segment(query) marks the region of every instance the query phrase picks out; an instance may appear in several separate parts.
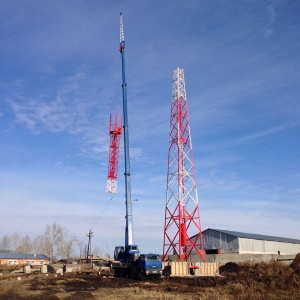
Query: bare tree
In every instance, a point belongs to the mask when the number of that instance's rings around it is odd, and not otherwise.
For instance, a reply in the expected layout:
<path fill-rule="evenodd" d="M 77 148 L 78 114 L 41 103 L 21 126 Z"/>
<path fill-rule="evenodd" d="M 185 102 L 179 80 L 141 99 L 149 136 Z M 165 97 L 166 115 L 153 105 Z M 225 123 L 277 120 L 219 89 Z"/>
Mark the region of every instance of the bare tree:
<path fill-rule="evenodd" d="M 52 262 L 54 261 L 56 257 L 70 259 L 74 253 L 75 249 L 80 243 L 77 238 L 76 235 L 69 233 L 69 231 L 56 223 L 54 223 L 51 225 L 47 224 L 44 233 L 38 236 L 32 241 L 29 235 L 22 237 L 17 232 L 10 236 L 6 235 L 1 238 L 0 243 L 0 250 L 14 250 L 19 252 L 28 253 L 32 252 L 37 253 L 41 253 L 46 255 L 51 258 Z"/>
<path fill-rule="evenodd" d="M 61 239 L 59 247 L 57 247 L 57 251 L 58 257 L 66 259 L 70 259 L 74 252 L 76 244 L 78 244 L 78 240 L 74 234 L 70 234 L 68 230 L 64 228 L 63 227 L 62 234 L 62 239 Z"/>
<path fill-rule="evenodd" d="M 27 235 L 21 239 L 19 243 L 19 245 L 16 249 L 17 252 L 27 253 L 31 253 L 33 248 L 32 245 L 31 240 L 29 236 L 30 235 Z"/>
<path fill-rule="evenodd" d="M 52 261 L 53 262 L 55 254 L 56 254 L 57 250 L 58 247 L 61 241 L 62 241 L 63 229 L 61 226 L 56 223 L 54 223 L 51 225 L 47 224 L 46 226 L 46 230 L 44 234 L 44 239 L 45 237 L 44 244 L 48 250 L 47 252 L 48 252 Z"/>
<path fill-rule="evenodd" d="M 87 251 L 86 246 L 83 241 L 78 240 L 75 246 L 76 246 L 79 251 L 79 257 L 81 260 L 83 254 L 84 257 L 86 252 Z M 76 255 L 77 257 L 77 254 Z"/>
<path fill-rule="evenodd" d="M 84 258 L 86 258 L 86 255 L 88 251 L 88 246 L 83 242 L 82 241 L 81 251 L 80 255 Z"/>
<path fill-rule="evenodd" d="M 96 246 L 92 251 L 93 256 L 102 256 L 103 253 L 101 249 L 99 248 L 101 247 Z"/>
<path fill-rule="evenodd" d="M 11 237 L 11 246 L 12 250 L 15 250 L 15 252 L 20 245 L 21 239 L 21 238 L 20 234 L 17 232 L 15 232 Z"/>
<path fill-rule="evenodd" d="M 44 250 L 43 243 L 44 245 L 44 237 L 41 235 L 37 236 L 32 242 L 32 251 L 35 253 L 42 253 L 46 255 L 47 255 L 45 251 Z"/>
<path fill-rule="evenodd" d="M 0 244 L 0 249 L 3 250 L 10 250 L 11 246 L 11 241 L 9 236 L 8 235 L 4 235 L 1 239 Z"/>
<path fill-rule="evenodd" d="M 49 239 L 43 235 L 41 235 L 39 239 L 39 246 L 41 250 L 37 252 L 39 252 L 51 258 L 53 262 L 52 254 L 53 256 L 53 247 L 52 247 Z"/>

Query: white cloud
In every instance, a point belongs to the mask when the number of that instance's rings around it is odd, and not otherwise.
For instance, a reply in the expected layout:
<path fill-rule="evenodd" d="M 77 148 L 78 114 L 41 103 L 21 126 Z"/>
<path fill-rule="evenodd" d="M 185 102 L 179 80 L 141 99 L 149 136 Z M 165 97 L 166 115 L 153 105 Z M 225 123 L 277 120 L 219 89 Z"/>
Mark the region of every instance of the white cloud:
<path fill-rule="evenodd" d="M 264 30 L 265 32 L 266 37 L 270 37 L 273 34 L 274 30 L 273 25 L 275 21 L 276 15 L 275 6 L 273 5 L 269 5 L 266 9 L 266 11 L 268 15 L 268 23 Z"/>
<path fill-rule="evenodd" d="M 251 141 L 261 139 L 271 135 L 275 135 L 281 132 L 287 131 L 294 128 L 298 127 L 300 124 L 300 122 L 296 120 L 294 121 L 286 121 L 283 123 L 266 129 L 258 130 L 255 132 L 250 133 L 246 132 L 242 135 L 238 137 L 233 137 L 222 140 L 218 140 L 218 142 L 210 143 L 206 143 L 201 147 L 206 151 L 210 151 L 214 150 L 215 153 L 218 149 L 222 149 L 224 154 L 226 151 L 224 150 L 237 146 L 235 145 L 240 145 L 251 142 Z M 228 160 L 232 162 L 243 158 L 239 156 L 231 157 L 226 157 L 226 155 L 221 158 L 224 162 Z M 205 165 L 210 162 L 208 157 L 208 161 L 204 162 Z M 219 161 L 217 159 L 216 163 Z"/>
<path fill-rule="evenodd" d="M 224 229 L 243 232 L 267 235 L 300 239 L 299 229 L 300 221 L 296 218 L 292 218 L 287 215 L 283 215 L 279 212 L 276 213 L 272 212 L 271 213 L 267 206 L 265 209 L 256 211 L 249 210 L 237 211 L 233 208 L 229 209 L 223 208 L 219 211 L 216 207 L 212 210 L 206 210 L 202 215 L 202 228 L 203 230 L 207 228 Z"/>
<path fill-rule="evenodd" d="M 57 93 L 56 98 L 53 100 L 44 99 L 39 97 L 34 99 L 32 98 L 21 97 L 9 100 L 9 103 L 16 117 L 16 122 L 20 123 L 26 126 L 30 129 L 33 129 L 38 131 L 44 128 L 50 131 L 56 132 L 59 131 L 67 131 L 73 134 L 76 133 L 81 132 L 83 128 L 87 123 L 88 116 L 87 111 L 91 104 L 85 102 L 81 103 L 79 98 L 80 94 L 79 87 L 80 89 L 80 82 L 84 77 L 84 73 L 80 72 L 66 80 L 58 90 Z M 82 118 L 78 118 L 79 115 Z"/>
<path fill-rule="evenodd" d="M 15 116 L 15 122 L 21 126 L 24 126 L 35 134 L 46 134 L 50 132 L 57 133 L 67 133 L 71 135 L 75 135 L 79 137 L 78 142 L 81 146 L 81 153 L 85 155 L 92 156 L 99 155 L 99 152 L 107 152 L 108 134 L 107 128 L 109 119 L 109 104 L 112 99 L 108 99 L 111 92 L 106 94 L 106 89 L 104 84 L 97 78 L 92 78 L 87 69 L 83 68 L 67 78 L 61 78 L 57 87 L 56 96 L 52 99 L 45 96 L 37 96 L 35 97 L 23 96 L 22 87 L 19 87 L 19 92 L 7 101 Z M 99 94 L 98 93 L 101 87 L 103 88 Z M 101 99 L 101 105 L 99 105 L 99 99 Z M 104 100 L 108 100 L 106 105 Z"/>

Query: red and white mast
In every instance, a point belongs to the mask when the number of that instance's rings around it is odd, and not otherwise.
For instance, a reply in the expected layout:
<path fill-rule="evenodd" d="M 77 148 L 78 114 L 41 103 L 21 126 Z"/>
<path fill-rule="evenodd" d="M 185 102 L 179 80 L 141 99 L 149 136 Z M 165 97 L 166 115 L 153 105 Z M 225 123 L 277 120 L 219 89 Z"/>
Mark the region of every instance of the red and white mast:
<path fill-rule="evenodd" d="M 188 114 L 184 76 L 184 69 L 176 68 L 173 74 L 173 80 L 171 110 L 170 127 L 168 162 L 168 168 L 166 198 L 164 236 L 163 258 L 164 262 L 170 254 L 176 254 L 180 261 L 188 261 L 189 255 L 192 253 L 198 254 L 202 261 L 205 260 L 200 221 L 200 213 L 196 182 L 196 176 L 193 157 L 191 137 Z"/>
<path fill-rule="evenodd" d="M 123 121 L 121 117 L 120 124 L 119 126 L 118 121 L 118 116 L 116 115 L 114 124 L 113 122 L 112 124 L 112 117 L 110 114 L 110 123 L 109 128 L 110 142 L 109 157 L 108 168 L 107 183 L 107 187 L 106 192 L 111 193 L 116 193 L 117 191 L 117 183 L 118 169 L 119 151 L 120 139 L 122 132 Z"/>

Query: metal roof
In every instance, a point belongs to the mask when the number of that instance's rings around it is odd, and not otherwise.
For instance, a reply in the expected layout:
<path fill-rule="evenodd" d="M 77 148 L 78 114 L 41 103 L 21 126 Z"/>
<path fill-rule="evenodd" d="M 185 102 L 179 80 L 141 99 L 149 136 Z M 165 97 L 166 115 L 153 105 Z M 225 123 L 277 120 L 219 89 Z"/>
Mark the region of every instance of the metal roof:
<path fill-rule="evenodd" d="M 7 253 L 0 253 L 0 259 L 48 259 L 50 258 L 43 254 L 29 254 L 21 253 L 15 252 L 17 253 L 9 252 L 11 253 L 5 252 Z"/>
<path fill-rule="evenodd" d="M 202 232 L 204 232 L 207 230 L 211 230 L 218 231 L 222 233 L 230 235 L 241 238 L 245 238 L 249 239 L 260 240 L 274 241 L 286 243 L 300 244 L 300 240 L 296 239 L 287 238 L 281 237 L 271 236 L 256 234 L 246 233 L 234 231 L 224 230 L 208 228 Z"/>

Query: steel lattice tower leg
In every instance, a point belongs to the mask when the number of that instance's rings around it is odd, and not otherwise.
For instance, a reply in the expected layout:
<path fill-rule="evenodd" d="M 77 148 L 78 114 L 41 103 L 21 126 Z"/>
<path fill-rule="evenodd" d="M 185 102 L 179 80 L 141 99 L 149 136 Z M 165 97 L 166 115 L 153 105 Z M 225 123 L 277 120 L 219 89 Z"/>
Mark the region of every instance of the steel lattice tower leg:
<path fill-rule="evenodd" d="M 165 215 L 164 236 L 163 261 L 165 261 L 169 255 L 176 254 L 180 261 L 187 261 L 191 253 L 197 253 L 203 262 L 205 260 L 200 221 L 200 211 L 198 203 L 198 198 L 196 182 L 196 178 L 193 155 L 187 105 L 184 75 L 183 69 L 175 68 L 173 75 L 172 100 L 171 107 L 170 130 L 169 145 L 168 166 Z"/>

